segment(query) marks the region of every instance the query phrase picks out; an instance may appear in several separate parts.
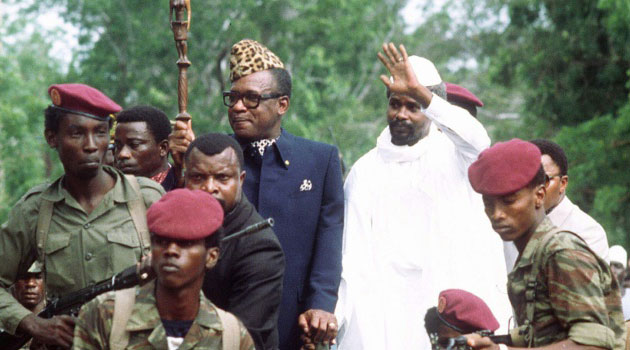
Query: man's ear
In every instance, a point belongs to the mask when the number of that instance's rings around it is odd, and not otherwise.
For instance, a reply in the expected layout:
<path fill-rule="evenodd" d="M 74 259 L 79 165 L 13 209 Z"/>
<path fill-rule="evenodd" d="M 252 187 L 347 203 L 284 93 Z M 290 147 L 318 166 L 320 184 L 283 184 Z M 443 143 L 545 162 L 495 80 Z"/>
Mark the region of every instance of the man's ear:
<path fill-rule="evenodd" d="M 547 188 L 545 183 L 545 185 L 542 185 L 536 186 L 535 193 L 535 209 L 539 209 L 543 206 Z"/>
<path fill-rule="evenodd" d="M 58 142 L 57 141 L 57 133 L 51 130 L 47 129 L 44 132 L 44 134 L 46 141 L 51 148 L 56 149 L 57 147 Z"/>
<path fill-rule="evenodd" d="M 167 139 L 160 141 L 158 145 L 160 152 L 160 157 L 165 158 L 163 157 L 167 157 L 169 152 L 169 148 L 168 139 Z"/>
<path fill-rule="evenodd" d="M 208 249 L 207 248 L 205 266 L 207 270 L 212 269 L 216 264 L 218 260 L 219 256 L 219 248 L 217 247 L 212 247 Z"/>
<path fill-rule="evenodd" d="M 565 175 L 560 177 L 560 194 L 564 194 L 566 190 L 567 185 L 569 180 L 568 175 Z"/>
<path fill-rule="evenodd" d="M 239 174 L 239 178 L 242 185 L 243 184 L 245 180 L 246 175 L 246 171 L 244 170 L 242 170 L 240 176 Z"/>
<path fill-rule="evenodd" d="M 288 110 L 290 106 L 290 98 L 287 96 L 283 96 L 278 99 L 278 106 L 279 104 L 278 111 L 278 115 L 284 115 Z"/>

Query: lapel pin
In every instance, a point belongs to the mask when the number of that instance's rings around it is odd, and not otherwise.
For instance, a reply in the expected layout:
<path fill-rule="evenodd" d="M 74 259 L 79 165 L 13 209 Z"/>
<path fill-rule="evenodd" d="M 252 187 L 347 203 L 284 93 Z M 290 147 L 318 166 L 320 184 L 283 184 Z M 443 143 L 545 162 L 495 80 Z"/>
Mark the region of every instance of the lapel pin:
<path fill-rule="evenodd" d="M 310 191 L 312 188 L 312 184 L 311 180 L 305 179 L 304 179 L 300 187 L 300 191 Z"/>

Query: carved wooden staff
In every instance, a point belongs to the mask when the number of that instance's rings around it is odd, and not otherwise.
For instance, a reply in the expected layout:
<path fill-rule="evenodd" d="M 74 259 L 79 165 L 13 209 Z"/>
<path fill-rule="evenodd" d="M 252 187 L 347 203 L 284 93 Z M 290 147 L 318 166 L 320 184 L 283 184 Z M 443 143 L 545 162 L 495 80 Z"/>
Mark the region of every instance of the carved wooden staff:
<path fill-rule="evenodd" d="M 179 58 L 176 63 L 179 69 L 178 90 L 178 102 L 179 112 L 175 119 L 187 122 L 192 118 L 187 112 L 188 96 L 188 89 L 187 70 L 191 63 L 187 57 L 187 36 L 190 25 L 191 13 L 190 0 L 170 0 L 170 12 L 171 28 L 173 32 Z M 174 19 L 172 14 L 175 14 Z"/>

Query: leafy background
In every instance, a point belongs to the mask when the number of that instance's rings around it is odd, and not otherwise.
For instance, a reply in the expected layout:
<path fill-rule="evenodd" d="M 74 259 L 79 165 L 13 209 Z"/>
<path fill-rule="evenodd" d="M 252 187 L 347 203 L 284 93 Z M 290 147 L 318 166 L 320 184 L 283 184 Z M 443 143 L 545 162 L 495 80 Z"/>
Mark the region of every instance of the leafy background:
<path fill-rule="evenodd" d="M 193 13 L 188 53 L 193 65 L 189 71 L 189 112 L 193 115 L 195 132 L 229 131 L 226 114 L 219 95 L 228 82 L 228 56 L 231 45 L 242 38 L 253 38 L 267 45 L 282 58 L 295 79 L 292 105 L 283 126 L 294 134 L 338 145 L 347 169 L 372 146 L 385 124 L 385 91 L 377 76 L 385 72 L 375 57 L 383 42 L 405 43 L 409 52 L 430 58 L 437 66 L 445 80 L 466 86 L 486 103 L 478 114 L 495 142 L 512 138 L 551 138 L 563 146 L 569 157 L 569 197 L 604 225 L 610 243 L 630 247 L 630 205 L 628 165 L 630 160 L 630 3 L 626 0 L 577 0 L 565 2 L 536 0 L 503 0 L 417 1 L 409 7 L 406 0 L 236 0 L 230 1 L 192 0 Z M 43 136 L 43 109 L 50 103 L 45 91 L 51 83 L 84 82 L 100 89 L 124 106 L 150 104 L 176 116 L 177 55 L 169 26 L 167 1 L 61 0 L 2 0 L 0 31 L 0 221 L 4 221 L 11 206 L 33 185 L 56 178 L 62 171 L 56 156 L 46 145 Z M 78 43 L 69 57 L 60 58 L 52 54 L 53 45 L 63 37 L 61 29 L 25 31 L 38 17 L 56 8 L 64 20 L 78 30 Z"/>

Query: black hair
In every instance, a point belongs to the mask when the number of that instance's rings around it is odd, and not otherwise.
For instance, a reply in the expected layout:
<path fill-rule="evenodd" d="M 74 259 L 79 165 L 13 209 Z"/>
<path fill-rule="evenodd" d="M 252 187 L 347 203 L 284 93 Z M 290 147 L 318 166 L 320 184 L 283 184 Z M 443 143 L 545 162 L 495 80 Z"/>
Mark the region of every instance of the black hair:
<path fill-rule="evenodd" d="M 548 180 L 548 177 L 544 171 L 542 164 L 541 165 L 533 179 L 530 182 L 527 186 L 528 188 L 532 188 L 532 189 L 540 185 L 545 185 Z"/>
<path fill-rule="evenodd" d="M 441 82 L 441 83 L 435 85 L 427 86 L 427 90 L 428 89 L 434 94 L 445 100 L 447 99 L 446 86 L 445 82 Z M 388 99 L 389 99 L 391 95 L 391 92 L 388 87 L 386 90 L 386 95 Z"/>
<path fill-rule="evenodd" d="M 443 82 L 440 83 L 435 85 L 427 86 L 428 89 L 433 93 L 441 98 L 445 100 L 447 100 L 446 84 Z"/>
<path fill-rule="evenodd" d="M 172 127 L 166 114 L 162 111 L 151 106 L 135 106 L 122 111 L 116 116 L 117 123 L 140 122 L 145 122 L 149 130 L 153 136 L 156 143 L 159 143 L 167 139 L 172 130 Z"/>
<path fill-rule="evenodd" d="M 235 151 L 241 171 L 244 167 L 244 160 L 242 148 L 234 138 L 228 135 L 220 133 L 209 133 L 196 138 L 189 146 L 184 157 L 185 162 L 187 162 L 193 149 L 197 149 L 208 156 L 219 154 L 228 148 L 232 148 Z"/>
<path fill-rule="evenodd" d="M 49 130 L 54 132 L 58 132 L 59 122 L 64 113 L 58 109 L 51 105 L 46 108 L 44 112 L 45 116 L 45 130 Z"/>
<path fill-rule="evenodd" d="M 536 139 L 529 141 L 537 146 L 543 155 L 549 155 L 553 161 L 559 168 L 561 176 L 567 175 L 568 169 L 568 161 L 565 153 L 563 149 L 557 144 L 549 140 L 543 139 Z"/>
<path fill-rule="evenodd" d="M 439 325 L 440 325 L 440 321 L 437 314 L 437 309 L 436 307 L 432 307 L 427 310 L 427 311 L 424 318 L 424 324 L 427 334 L 436 333 L 438 333 Z"/>
<path fill-rule="evenodd" d="M 224 237 L 225 235 L 223 228 L 224 227 L 219 227 L 213 234 L 205 238 L 205 244 L 206 248 L 210 248 L 217 247 L 221 250 L 221 241 Z"/>
<path fill-rule="evenodd" d="M 269 70 L 276 84 L 276 88 L 278 93 L 291 97 L 292 84 L 291 77 L 289 73 L 286 69 L 280 68 L 273 68 Z"/>
<path fill-rule="evenodd" d="M 58 131 L 60 120 L 64 116 L 69 113 L 57 108 L 53 105 L 49 105 L 44 111 L 45 120 L 44 121 L 45 130 L 48 130 L 57 133 Z M 113 125 L 113 119 L 109 118 L 108 128 L 110 128 L 110 130 Z"/>

